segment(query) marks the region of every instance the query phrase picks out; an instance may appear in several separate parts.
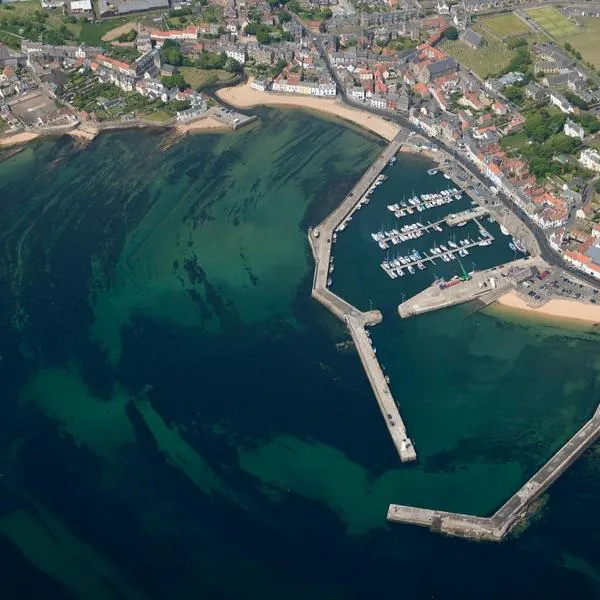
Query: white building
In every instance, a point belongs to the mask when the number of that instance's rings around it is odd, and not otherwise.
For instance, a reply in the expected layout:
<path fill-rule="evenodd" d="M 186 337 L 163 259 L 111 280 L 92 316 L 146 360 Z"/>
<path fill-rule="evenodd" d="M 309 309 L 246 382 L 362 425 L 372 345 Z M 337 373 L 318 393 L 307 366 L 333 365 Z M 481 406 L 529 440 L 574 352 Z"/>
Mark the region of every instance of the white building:
<path fill-rule="evenodd" d="M 91 0 L 70 0 L 70 10 L 73 15 L 80 14 L 92 11 L 92 7 Z"/>
<path fill-rule="evenodd" d="M 583 140 L 584 136 L 585 136 L 585 132 L 582 126 L 569 119 L 568 118 L 564 126 L 564 132 L 567 136 L 577 138 Z"/>
<path fill-rule="evenodd" d="M 579 160 L 582 166 L 586 168 L 596 172 L 600 172 L 600 154 L 596 150 L 588 149 L 582 150 Z"/>
<path fill-rule="evenodd" d="M 384 110 L 386 109 L 387 103 L 386 98 L 381 96 L 373 96 L 370 100 L 370 106 L 377 109 Z"/>
<path fill-rule="evenodd" d="M 561 94 L 554 91 L 550 93 L 550 102 L 554 105 L 558 107 L 563 113 L 567 114 L 571 114 L 575 111 L 573 107 L 565 97 Z"/>
<path fill-rule="evenodd" d="M 250 87 L 259 91 L 264 92 L 266 91 L 268 87 L 267 80 L 260 78 L 256 78 L 258 79 L 253 79 L 250 84 Z"/>

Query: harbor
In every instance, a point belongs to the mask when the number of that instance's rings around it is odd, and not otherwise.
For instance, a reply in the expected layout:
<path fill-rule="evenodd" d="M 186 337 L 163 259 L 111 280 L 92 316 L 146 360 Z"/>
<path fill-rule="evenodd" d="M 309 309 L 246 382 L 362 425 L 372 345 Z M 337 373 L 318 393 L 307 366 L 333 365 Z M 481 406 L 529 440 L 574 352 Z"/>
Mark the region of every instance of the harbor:
<path fill-rule="evenodd" d="M 309 230 L 309 241 L 315 264 L 312 291 L 312 296 L 346 324 L 372 388 L 388 430 L 402 463 L 417 460 L 416 452 L 400 414 L 398 406 L 390 391 L 387 378 L 383 373 L 366 328 L 382 321 L 382 313 L 376 310 L 362 311 L 332 292 L 329 288 L 334 266 L 332 252 L 332 247 L 339 233 L 343 231 L 352 219 L 353 214 L 369 201 L 370 195 L 386 178 L 382 173 L 387 166 L 395 161 L 396 154 L 407 137 L 401 132 L 385 149 L 349 193 L 341 204 L 318 226 Z"/>
<path fill-rule="evenodd" d="M 403 300 L 394 304 L 398 316 L 403 319 L 470 302 L 474 311 L 490 305 L 512 290 L 528 289 L 532 281 L 544 281 L 549 267 L 540 257 L 535 239 L 517 218 L 500 207 L 491 194 L 464 181 L 444 164 L 429 170 L 432 191 L 423 190 L 399 201 L 394 188 L 387 190 L 388 180 L 394 172 L 383 173 L 387 166 L 393 165 L 395 152 L 404 150 L 400 136 L 389 145 L 337 209 L 308 235 L 316 264 L 312 295 L 345 323 L 350 333 L 401 461 L 414 461 L 418 457 L 389 386 L 391 380 L 379 357 L 373 339 L 367 327 L 382 321 L 394 296 Z M 600 410 L 515 494 L 490 517 L 475 516 L 464 513 L 420 508 L 408 505 L 390 504 L 387 517 L 390 522 L 417 524 L 445 534 L 480 540 L 500 540 L 524 517 L 535 500 L 600 434 Z M 377 288 L 380 310 L 373 310 L 371 295 Z M 351 245 L 345 242 L 349 226 L 355 243 Z M 331 253 L 335 243 L 342 253 L 336 260 Z M 362 285 L 351 285 L 358 277 Z M 363 268 L 358 273 L 355 264 Z"/>

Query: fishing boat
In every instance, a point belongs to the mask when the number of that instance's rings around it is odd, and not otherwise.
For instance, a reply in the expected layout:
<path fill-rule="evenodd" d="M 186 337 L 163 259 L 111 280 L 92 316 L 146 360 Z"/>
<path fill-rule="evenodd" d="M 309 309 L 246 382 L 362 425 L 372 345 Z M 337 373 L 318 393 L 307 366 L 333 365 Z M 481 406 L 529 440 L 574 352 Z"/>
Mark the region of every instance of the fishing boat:
<path fill-rule="evenodd" d="M 516 252 L 517 250 L 516 245 L 514 243 L 510 242 L 509 244 L 509 248 L 513 251 Z"/>
<path fill-rule="evenodd" d="M 514 244 L 517 250 L 522 253 L 524 254 L 528 251 L 526 249 L 520 241 L 515 241 Z"/>
<path fill-rule="evenodd" d="M 428 175 L 432 176 L 437 174 L 438 173 L 438 169 L 432 168 L 427 171 Z"/>
<path fill-rule="evenodd" d="M 500 224 L 500 229 L 503 235 L 509 235 L 510 233 L 508 229 L 503 225 L 505 224 Z"/>

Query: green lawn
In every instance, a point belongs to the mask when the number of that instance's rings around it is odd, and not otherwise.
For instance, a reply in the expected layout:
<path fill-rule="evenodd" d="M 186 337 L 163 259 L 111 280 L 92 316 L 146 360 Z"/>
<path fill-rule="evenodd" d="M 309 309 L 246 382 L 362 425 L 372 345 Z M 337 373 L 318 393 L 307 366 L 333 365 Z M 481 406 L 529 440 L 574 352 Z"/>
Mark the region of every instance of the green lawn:
<path fill-rule="evenodd" d="M 566 36 L 573 35 L 580 31 L 578 27 L 563 15 L 555 7 L 544 7 L 546 8 L 531 9 L 526 12 L 535 22 L 549 33 L 553 37 L 560 41 Z"/>
<path fill-rule="evenodd" d="M 583 29 L 578 29 L 576 34 L 564 37 L 561 41 L 563 43 L 568 42 L 577 50 L 581 53 L 584 61 L 592 63 L 595 67 L 600 68 L 600 19 L 591 17 L 582 19 L 584 23 Z"/>
<path fill-rule="evenodd" d="M 529 140 L 524 132 L 519 132 L 502 138 L 501 143 L 501 148 L 508 150 L 520 150 L 525 147 L 529 144 Z"/>
<path fill-rule="evenodd" d="M 98 23 L 88 22 L 82 24 L 79 35 L 79 41 L 94 46 L 101 46 L 107 44 L 100 39 L 108 32 L 122 24 L 137 20 L 140 16 L 134 15 L 136 16 L 111 18 Z"/>
<path fill-rule="evenodd" d="M 513 14 L 507 14 L 488 18 L 487 18 L 477 22 L 480 26 L 488 31 L 493 35 L 501 39 L 530 33 L 530 28 L 523 21 Z"/>
<path fill-rule="evenodd" d="M 139 116 L 144 119 L 159 122 L 159 123 L 166 122 L 172 119 L 171 115 L 165 110 L 159 110 L 149 114 L 144 114 L 140 113 Z"/>
<path fill-rule="evenodd" d="M 206 70 L 193 67 L 180 67 L 179 70 L 190 87 L 196 89 L 209 84 L 220 82 L 226 82 L 232 80 L 235 76 L 235 75 L 227 71 L 217 69 L 213 70 Z"/>
<path fill-rule="evenodd" d="M 450 55 L 454 57 L 461 63 L 473 71 L 479 76 L 483 78 L 496 74 L 507 66 L 512 58 L 516 55 L 515 51 L 510 49 L 502 42 L 500 42 L 488 36 L 486 39 L 486 44 L 477 50 L 473 50 L 460 40 L 452 41 L 448 40 L 444 41 L 442 48 Z"/>

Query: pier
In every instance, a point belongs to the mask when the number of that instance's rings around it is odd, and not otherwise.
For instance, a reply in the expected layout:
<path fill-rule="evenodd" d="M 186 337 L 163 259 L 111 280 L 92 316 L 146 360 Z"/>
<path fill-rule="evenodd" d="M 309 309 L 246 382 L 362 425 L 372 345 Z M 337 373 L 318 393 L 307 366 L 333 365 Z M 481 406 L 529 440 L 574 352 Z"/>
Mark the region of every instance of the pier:
<path fill-rule="evenodd" d="M 341 298 L 328 289 L 328 282 L 333 241 L 337 231 L 341 231 L 355 210 L 365 201 L 365 197 L 407 138 L 406 132 L 402 132 L 395 137 L 361 178 L 339 206 L 318 226 L 309 230 L 309 241 L 315 262 L 315 269 L 311 295 L 337 317 L 345 323 L 352 337 L 355 346 L 372 388 L 388 430 L 402 462 L 416 461 L 416 452 L 400 415 L 397 404 L 392 395 L 365 328 L 381 322 L 382 318 L 380 311 L 363 312 Z"/>
<path fill-rule="evenodd" d="M 481 517 L 462 514 L 393 504 L 388 507 L 387 521 L 425 526 L 433 531 L 453 536 L 479 540 L 498 541 L 502 540 L 518 522 L 527 516 L 528 509 L 535 500 L 574 463 L 576 459 L 600 437 L 600 405 L 594 414 L 570 440 L 556 452 L 544 466 L 536 473 L 490 517 Z"/>
<path fill-rule="evenodd" d="M 435 283 L 398 306 L 398 311 L 401 318 L 407 318 L 446 308 L 475 300 L 479 301 L 481 307 L 485 306 L 496 300 L 516 286 L 519 274 L 535 266 L 544 265 L 543 261 L 526 257 L 512 262 L 506 265 L 472 273 L 469 280 L 457 278 L 446 283 L 452 284 L 445 286 Z"/>
<path fill-rule="evenodd" d="M 451 227 L 460 226 L 467 223 L 470 220 L 475 220 L 478 224 L 477 219 L 488 215 L 489 211 L 487 208 L 480 206 L 475 207 L 475 208 L 460 212 L 448 215 L 445 220 L 446 224 Z"/>

